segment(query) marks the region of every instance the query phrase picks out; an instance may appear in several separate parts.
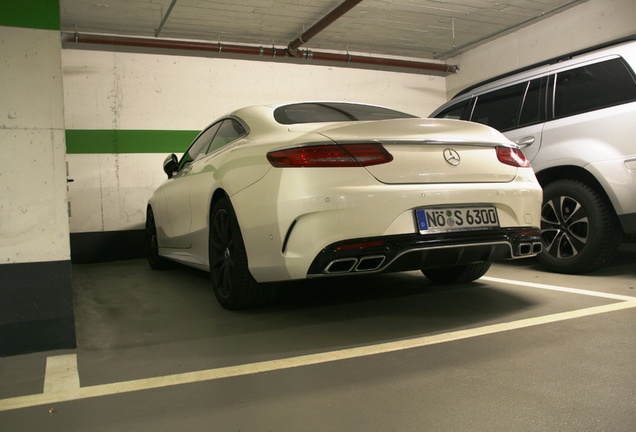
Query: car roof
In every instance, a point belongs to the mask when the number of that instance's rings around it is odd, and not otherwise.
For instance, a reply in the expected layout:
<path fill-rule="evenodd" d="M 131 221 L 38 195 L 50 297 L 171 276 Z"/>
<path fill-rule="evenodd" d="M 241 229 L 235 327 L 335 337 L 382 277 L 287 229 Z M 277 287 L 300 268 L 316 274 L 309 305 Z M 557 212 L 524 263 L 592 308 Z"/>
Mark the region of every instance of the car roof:
<path fill-rule="evenodd" d="M 241 118 L 257 116 L 263 119 L 267 118 L 267 122 L 275 123 L 279 125 L 274 118 L 274 113 L 278 108 L 299 105 L 329 105 L 340 106 L 347 105 L 365 107 L 373 107 L 387 110 L 413 117 L 418 117 L 408 113 L 384 106 L 366 103 L 343 101 L 327 101 L 308 100 L 304 101 L 297 101 L 280 103 L 276 103 L 256 105 L 249 106 L 237 109 L 223 117 L 233 116 Z"/>
<path fill-rule="evenodd" d="M 528 72 L 545 66 L 547 70 L 537 71 L 537 75 L 547 72 L 550 66 L 572 60 L 582 56 L 588 54 L 636 41 L 636 35 L 632 35 L 623 38 L 600 44 L 591 47 L 555 57 L 499 75 L 477 83 L 466 88 L 458 92 L 451 100 L 466 95 L 475 90 L 488 85 L 505 79 L 514 77 L 518 75 L 523 75 L 524 72 Z"/>
<path fill-rule="evenodd" d="M 236 109 L 216 119 L 214 123 L 225 118 L 235 118 L 240 119 L 249 130 L 256 132 L 261 133 L 283 129 L 288 129 L 291 124 L 303 123 L 305 122 L 280 123 L 275 117 L 275 113 L 278 108 L 289 106 L 308 104 L 325 105 L 348 105 L 362 107 L 375 107 L 384 109 L 405 115 L 410 117 L 417 118 L 416 116 L 384 106 L 365 103 L 342 101 L 325 101 L 307 100 L 305 101 L 300 101 L 273 103 L 248 106 Z M 308 125 L 314 123 L 304 123 Z M 317 125 L 324 122 L 318 122 Z"/>
<path fill-rule="evenodd" d="M 381 105 L 359 102 L 349 101 L 327 100 L 296 100 L 294 101 L 275 102 L 269 103 L 257 104 L 240 108 L 234 111 L 232 114 L 244 110 L 258 109 L 258 107 L 265 108 L 273 111 L 274 110 L 280 107 L 291 105 L 302 104 L 346 104 L 364 106 L 376 107 L 392 109 L 392 108 Z"/>

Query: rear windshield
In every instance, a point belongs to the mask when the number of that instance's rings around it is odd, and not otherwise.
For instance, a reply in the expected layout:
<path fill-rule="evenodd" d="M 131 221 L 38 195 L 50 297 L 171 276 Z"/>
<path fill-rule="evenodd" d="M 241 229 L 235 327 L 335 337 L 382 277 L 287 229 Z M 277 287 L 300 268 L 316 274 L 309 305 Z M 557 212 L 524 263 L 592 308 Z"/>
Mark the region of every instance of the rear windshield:
<path fill-rule="evenodd" d="M 328 122 L 363 121 L 408 118 L 415 118 L 416 116 L 381 107 L 346 103 L 299 103 L 279 107 L 274 112 L 274 118 L 278 123 L 288 125 L 302 123 Z"/>

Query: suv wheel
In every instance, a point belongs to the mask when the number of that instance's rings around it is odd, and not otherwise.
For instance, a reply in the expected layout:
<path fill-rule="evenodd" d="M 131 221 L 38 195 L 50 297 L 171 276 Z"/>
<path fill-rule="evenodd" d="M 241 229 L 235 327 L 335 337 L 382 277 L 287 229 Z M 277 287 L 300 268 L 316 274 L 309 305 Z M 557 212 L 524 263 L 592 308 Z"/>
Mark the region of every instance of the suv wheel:
<path fill-rule="evenodd" d="M 594 271 L 609 264 L 616 256 L 622 235 L 622 230 L 610 204 L 604 196 L 592 187 L 582 182 L 574 180 L 561 180 L 548 184 L 544 189 L 544 202 L 541 214 L 541 234 L 543 245 L 543 251 L 539 256 L 540 262 L 552 271 L 563 273 L 578 274 Z"/>

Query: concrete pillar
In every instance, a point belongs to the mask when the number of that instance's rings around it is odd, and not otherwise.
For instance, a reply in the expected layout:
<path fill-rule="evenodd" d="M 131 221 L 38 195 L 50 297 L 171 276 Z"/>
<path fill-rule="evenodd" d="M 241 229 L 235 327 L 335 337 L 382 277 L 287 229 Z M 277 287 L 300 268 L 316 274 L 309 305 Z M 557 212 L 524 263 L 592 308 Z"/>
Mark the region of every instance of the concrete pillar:
<path fill-rule="evenodd" d="M 0 311 L 0 356 L 55 349 L 75 348 L 75 329 L 73 308 L 66 178 L 66 161 L 59 0 L 30 0 L 22 2 L 0 2 L 0 147 Z"/>

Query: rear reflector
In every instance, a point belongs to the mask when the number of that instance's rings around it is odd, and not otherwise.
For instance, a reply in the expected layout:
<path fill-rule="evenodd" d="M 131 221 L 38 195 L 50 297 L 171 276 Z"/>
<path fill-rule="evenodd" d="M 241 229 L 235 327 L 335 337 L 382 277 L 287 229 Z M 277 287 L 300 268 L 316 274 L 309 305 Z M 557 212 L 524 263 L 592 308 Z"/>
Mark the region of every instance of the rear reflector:
<path fill-rule="evenodd" d="M 392 155 L 386 151 L 382 145 L 378 143 L 366 143 L 362 144 L 347 144 L 341 145 L 333 144 L 304 146 L 268 152 L 267 157 L 272 166 L 280 168 L 295 167 L 354 167 L 367 166 L 387 163 L 393 160 Z"/>
<path fill-rule="evenodd" d="M 509 165 L 516 167 L 531 167 L 530 161 L 528 161 L 523 153 L 520 149 L 505 147 L 497 147 L 496 149 L 498 160 L 503 163 Z"/>

